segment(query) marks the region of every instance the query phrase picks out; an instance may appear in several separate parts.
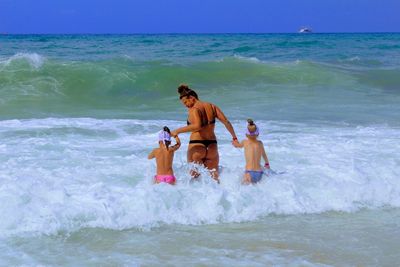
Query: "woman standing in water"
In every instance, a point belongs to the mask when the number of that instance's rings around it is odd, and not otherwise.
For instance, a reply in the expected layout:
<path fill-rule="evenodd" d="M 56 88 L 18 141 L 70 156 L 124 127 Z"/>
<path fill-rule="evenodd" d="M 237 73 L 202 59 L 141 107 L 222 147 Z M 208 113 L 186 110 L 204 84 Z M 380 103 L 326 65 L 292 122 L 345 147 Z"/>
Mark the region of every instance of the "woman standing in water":
<path fill-rule="evenodd" d="M 178 91 L 182 104 L 188 108 L 188 115 L 187 126 L 179 128 L 171 132 L 172 137 L 182 133 L 191 132 L 190 140 L 187 155 L 188 163 L 204 164 L 210 171 L 213 178 L 219 182 L 218 166 L 219 162 L 219 158 L 217 142 L 214 130 L 216 119 L 222 122 L 232 136 L 232 144 L 239 144 L 234 130 L 231 124 L 220 109 L 220 108 L 213 104 L 199 100 L 197 93 L 188 87 L 188 85 L 183 84 L 178 87 Z M 193 177 L 197 178 L 199 174 L 193 171 L 192 172 Z"/>

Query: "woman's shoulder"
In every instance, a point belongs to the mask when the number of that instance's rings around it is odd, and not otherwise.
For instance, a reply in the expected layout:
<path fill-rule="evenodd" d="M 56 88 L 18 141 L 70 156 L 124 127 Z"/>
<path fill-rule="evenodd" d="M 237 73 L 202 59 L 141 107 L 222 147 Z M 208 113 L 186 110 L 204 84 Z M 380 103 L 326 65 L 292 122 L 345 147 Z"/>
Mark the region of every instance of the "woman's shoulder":
<path fill-rule="evenodd" d="M 216 113 L 216 109 L 219 108 L 214 104 L 210 102 L 201 102 L 203 103 L 203 107 L 208 110 L 213 110 L 211 111 L 215 114 Z"/>
<path fill-rule="evenodd" d="M 213 110 L 211 111 L 215 112 L 215 105 L 209 102 L 198 101 L 192 108 L 195 110 L 201 111 L 199 112 L 202 113 L 206 112 L 208 115 L 208 110 Z"/>
<path fill-rule="evenodd" d="M 210 102 L 207 102 L 201 101 L 202 104 L 207 106 L 211 106 L 215 107 L 216 105 Z"/>

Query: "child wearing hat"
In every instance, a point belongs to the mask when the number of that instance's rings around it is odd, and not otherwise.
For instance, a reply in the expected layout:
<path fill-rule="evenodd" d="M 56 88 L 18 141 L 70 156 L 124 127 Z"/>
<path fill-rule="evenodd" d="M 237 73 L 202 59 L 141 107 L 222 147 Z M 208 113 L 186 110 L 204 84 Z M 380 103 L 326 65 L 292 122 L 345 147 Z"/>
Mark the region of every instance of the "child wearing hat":
<path fill-rule="evenodd" d="M 174 152 L 178 150 L 181 144 L 178 136 L 174 137 L 177 144 L 171 146 L 171 136 L 169 128 L 165 126 L 159 134 L 159 148 L 155 148 L 148 156 L 148 159 L 152 159 L 155 158 L 156 160 L 157 169 L 154 182 L 159 183 L 164 182 L 173 185 L 176 183 L 176 178 L 175 178 L 172 166 L 174 154 Z"/>

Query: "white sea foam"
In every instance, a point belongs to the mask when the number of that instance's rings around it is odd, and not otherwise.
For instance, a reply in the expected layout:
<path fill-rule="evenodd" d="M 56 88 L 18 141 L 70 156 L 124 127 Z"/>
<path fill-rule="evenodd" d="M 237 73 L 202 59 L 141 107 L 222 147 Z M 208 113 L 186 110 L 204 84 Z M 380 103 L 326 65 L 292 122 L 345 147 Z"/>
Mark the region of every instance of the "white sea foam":
<path fill-rule="evenodd" d="M 45 58 L 42 56 L 36 53 L 18 53 L 8 58 L 1 60 L 0 59 L 0 64 L 5 66 L 9 65 L 14 62 L 19 61 L 24 61 L 28 62 L 29 65 L 35 69 L 39 69 L 43 64 L 45 62 Z"/>
<path fill-rule="evenodd" d="M 256 186 L 242 186 L 240 182 L 243 171 L 243 152 L 231 146 L 227 132 L 218 124 L 217 129 L 222 166 L 221 185 L 217 185 L 205 172 L 201 181 L 190 183 L 186 161 L 188 135 L 182 135 L 183 146 L 176 154 L 174 166 L 178 182 L 175 187 L 164 184 L 153 185 L 151 181 L 155 170 L 154 162 L 145 159 L 150 150 L 157 145 L 157 133 L 162 125 L 168 125 L 172 129 L 184 123 L 175 121 L 103 120 L 86 118 L 74 119 L 49 119 L 9 120 L 0 122 L 0 158 L 2 163 L 0 169 L 0 212 L 3 216 L 0 222 L 0 236 L 28 234 L 52 234 L 61 231 L 71 232 L 86 227 L 117 229 L 137 228 L 148 229 L 164 224 L 212 224 L 224 222 L 239 222 L 256 220 L 271 213 L 280 214 L 316 213 L 334 210 L 350 212 L 363 208 L 375 208 L 383 206 L 400 207 L 400 159 L 400 129 L 381 125 L 366 127 L 353 127 L 346 125 L 312 125 L 278 122 L 257 122 L 262 130 L 260 138 L 264 141 L 273 169 L 279 174 L 268 177 Z M 235 127 L 240 134 L 244 131 L 245 122 L 236 122 Z"/>
<path fill-rule="evenodd" d="M 236 54 L 235 53 L 234 58 L 245 61 L 256 63 L 258 63 L 262 62 L 262 61 L 255 57 L 249 57 L 241 56 Z"/>
<path fill-rule="evenodd" d="M 360 61 L 360 57 L 356 56 L 354 57 L 352 57 L 347 60 L 349 61 Z"/>

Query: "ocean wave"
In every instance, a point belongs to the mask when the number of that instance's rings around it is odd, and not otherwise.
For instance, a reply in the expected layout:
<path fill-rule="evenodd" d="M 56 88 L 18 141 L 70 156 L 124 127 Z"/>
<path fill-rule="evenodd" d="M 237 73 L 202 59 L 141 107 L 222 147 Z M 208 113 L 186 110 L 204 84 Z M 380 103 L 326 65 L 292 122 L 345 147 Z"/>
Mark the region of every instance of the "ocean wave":
<path fill-rule="evenodd" d="M 28 63 L 31 68 L 35 69 L 39 69 L 44 63 L 46 59 L 42 56 L 36 53 L 18 53 L 8 58 L 0 60 L 0 66 L 3 66 L 0 70 L 1 71 L 7 66 L 9 66 L 13 64 L 24 63 Z"/>
<path fill-rule="evenodd" d="M 261 63 L 262 61 L 256 57 L 247 57 L 236 54 L 235 53 L 234 58 L 235 58 L 239 60 L 249 61 L 250 62 Z"/>
<path fill-rule="evenodd" d="M 243 171 L 243 152 L 231 147 L 229 135 L 217 127 L 222 170 L 220 185 L 216 184 L 204 170 L 200 182 L 190 182 L 186 160 L 187 136 L 182 136 L 183 148 L 176 154 L 174 167 L 178 182 L 175 187 L 164 184 L 156 185 L 151 184 L 155 169 L 154 163 L 146 159 L 147 154 L 157 143 L 157 135 L 160 125 L 169 125 L 172 129 L 184 123 L 179 121 L 106 120 L 63 118 L 41 119 L 0 121 L 0 135 L 2 142 L 0 151 L 3 163 L 0 167 L 0 211 L 3 217 L 0 223 L 0 236 L 55 234 L 61 232 L 73 232 L 85 228 L 128 229 L 132 228 L 148 230 L 167 224 L 191 225 L 254 221 L 272 214 L 292 215 L 306 213 L 319 213 L 331 211 L 354 212 L 363 208 L 400 207 L 399 158 L 399 129 L 381 125 L 365 127 L 351 127 L 347 125 L 318 125 L 259 121 L 261 140 L 265 143 L 272 167 L 278 173 L 265 178 L 259 185 L 243 187 L 240 183 Z M 238 132 L 244 131 L 243 122 L 232 121 Z"/>
<path fill-rule="evenodd" d="M 57 114 L 61 116 L 94 116 L 93 113 L 100 110 L 106 114 L 109 111 L 125 114 L 134 112 L 142 114 L 156 110 L 175 112 L 181 107 L 170 101 L 175 98 L 177 85 L 184 82 L 189 84 L 206 100 L 218 98 L 221 105 L 236 106 L 239 100 L 247 109 L 246 103 L 251 103 L 257 100 L 255 104 L 263 109 L 282 110 L 282 105 L 286 106 L 283 112 L 298 108 L 303 103 L 311 108 L 320 103 L 326 103 L 321 110 L 334 106 L 358 107 L 364 111 L 364 101 L 369 101 L 368 97 L 372 94 L 379 93 L 383 89 L 395 93 L 398 86 L 399 69 L 370 69 L 352 65 L 354 61 L 346 62 L 334 62 L 326 63 L 299 59 L 285 62 L 267 61 L 254 57 L 245 57 L 237 55 L 216 60 L 176 63 L 167 60 L 151 61 L 142 61 L 137 58 L 124 56 L 108 60 L 88 61 L 63 61 L 30 54 L 36 63 L 29 64 L 30 57 L 18 55 L 22 63 L 12 57 L 6 60 L 14 63 L 4 64 L 0 70 L 0 118 L 23 117 L 40 117 Z M 341 99 L 334 97 L 338 95 L 346 96 Z M 379 121 L 386 120 L 387 116 L 383 116 Z M 389 100 L 395 102 L 395 97 Z M 296 109 L 291 114 L 298 113 Z M 343 115 L 340 119 L 347 119 Z"/>
<path fill-rule="evenodd" d="M 215 61 L 203 61 L 187 64 L 178 64 L 166 61 L 139 61 L 127 56 L 110 60 L 86 62 L 72 61 L 68 62 L 52 60 L 48 60 L 37 54 L 17 54 L 4 61 L 3 67 L 0 71 L 0 79 L 6 81 L 11 86 L 22 83 L 29 83 L 29 79 L 36 79 L 44 76 L 54 78 L 62 83 L 65 91 L 79 90 L 84 92 L 88 90 L 100 90 L 105 86 L 116 93 L 118 89 L 127 90 L 136 90 L 148 87 L 154 90 L 156 85 L 170 85 L 175 86 L 183 80 L 212 85 L 235 84 L 289 84 L 297 84 L 301 83 L 305 85 L 325 84 L 340 74 L 345 79 L 344 75 L 332 69 L 325 68 L 317 62 L 297 61 L 295 65 L 291 62 L 272 62 L 262 61 L 255 57 L 246 57 L 238 55 Z M 36 71 L 27 77 L 27 70 L 15 64 L 18 60 L 24 62 Z"/>

